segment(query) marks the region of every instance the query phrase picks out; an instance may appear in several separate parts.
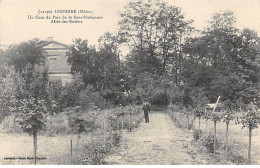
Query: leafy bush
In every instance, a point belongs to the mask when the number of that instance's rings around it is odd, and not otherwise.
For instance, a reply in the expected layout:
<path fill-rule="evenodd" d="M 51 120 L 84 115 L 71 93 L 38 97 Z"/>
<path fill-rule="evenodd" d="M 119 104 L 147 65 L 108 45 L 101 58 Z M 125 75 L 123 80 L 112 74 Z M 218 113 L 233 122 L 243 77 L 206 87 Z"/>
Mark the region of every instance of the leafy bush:
<path fill-rule="evenodd" d="M 15 89 L 16 87 L 15 82 L 13 77 L 15 74 L 14 70 L 10 67 L 5 66 L 7 65 L 2 65 L 2 68 L 0 74 L 0 94 L 1 92 L 0 101 L 0 123 L 6 116 L 10 115 L 10 111 L 9 107 L 10 105 L 10 101 L 15 94 Z"/>
<path fill-rule="evenodd" d="M 178 106 L 174 104 L 170 103 L 168 106 L 169 110 L 170 108 L 172 112 L 178 112 L 180 110 Z"/>
<path fill-rule="evenodd" d="M 4 118 L 4 120 L 2 121 L 0 125 L 0 129 L 5 133 L 22 133 L 22 131 L 17 122 L 15 122 L 15 115 L 13 114 L 10 115 Z"/>
<path fill-rule="evenodd" d="M 84 159 L 82 163 L 82 164 L 87 165 L 101 165 L 103 160 L 105 157 L 110 151 L 113 146 L 118 146 L 120 141 L 120 137 L 119 134 L 115 133 L 112 133 L 112 135 L 106 139 L 105 145 L 102 141 L 93 141 L 84 145 Z"/>
<path fill-rule="evenodd" d="M 241 153 L 244 153 L 240 151 L 244 150 L 242 149 L 247 149 L 247 145 L 234 141 L 234 142 L 229 144 L 228 151 L 228 159 L 233 163 L 241 165 L 242 164 L 247 164 L 247 157 Z"/>
<path fill-rule="evenodd" d="M 194 141 L 198 141 L 202 135 L 203 135 L 201 130 L 194 130 L 193 135 L 193 137 Z"/>
<path fill-rule="evenodd" d="M 50 101 L 54 101 L 56 105 L 54 109 L 51 109 L 51 114 L 57 114 L 62 111 L 65 106 L 63 100 L 64 102 L 63 96 L 66 96 L 64 95 L 63 94 L 63 93 L 65 89 L 66 88 L 62 86 L 62 84 L 61 80 L 52 80 L 54 81 L 50 81 L 49 84 L 48 89 L 50 97 Z"/>
<path fill-rule="evenodd" d="M 102 159 L 104 159 L 106 155 L 109 151 L 112 145 L 108 141 L 104 146 L 102 142 L 97 142 L 99 141 L 95 142 L 89 143 L 84 146 L 84 156 L 85 156 L 83 161 L 82 164 L 87 165 L 100 165 L 102 163 Z"/>
<path fill-rule="evenodd" d="M 100 92 L 95 92 L 92 87 L 88 87 L 87 89 L 80 92 L 79 98 L 79 102 L 82 108 L 87 110 L 93 108 L 93 106 L 97 106 L 99 109 L 103 109 L 111 107 L 112 105 L 101 96 Z"/>
<path fill-rule="evenodd" d="M 118 147 L 120 142 L 121 136 L 117 133 L 116 132 L 112 134 L 112 145 Z"/>
<path fill-rule="evenodd" d="M 201 141 L 202 145 L 206 147 L 208 151 L 208 152 L 213 153 L 214 153 L 214 135 L 210 133 L 206 135 L 201 137 Z M 216 149 L 218 149 L 221 145 L 221 144 L 218 140 L 217 138 L 216 141 Z"/>
<path fill-rule="evenodd" d="M 62 92 L 61 96 L 62 98 L 61 102 L 63 106 L 62 107 L 62 108 L 78 106 L 79 104 L 79 98 L 80 92 L 84 89 L 84 85 L 82 81 L 83 80 L 78 79 L 74 79 L 71 83 L 66 83 L 66 84 L 63 91 Z"/>
<path fill-rule="evenodd" d="M 156 75 L 149 73 L 146 72 L 139 75 L 138 74 L 138 78 L 135 89 L 132 92 L 132 98 L 140 103 L 141 101 L 146 100 L 152 103 L 155 103 L 160 105 L 164 105 L 168 104 L 167 94 L 166 93 L 165 89 L 162 85 L 160 81 Z"/>
<path fill-rule="evenodd" d="M 168 101 L 167 94 L 161 91 L 156 91 L 158 92 L 154 95 L 153 96 L 151 99 L 151 104 L 158 105 L 162 105 L 166 106 L 169 102 Z"/>
<path fill-rule="evenodd" d="M 101 94 L 103 98 L 104 99 L 108 102 L 110 102 L 114 105 L 127 105 L 128 101 L 127 103 L 128 97 L 124 94 L 122 94 L 124 93 L 120 91 L 115 89 L 116 90 L 109 89 L 103 90 L 101 93 Z"/>
<path fill-rule="evenodd" d="M 65 113 L 60 113 L 56 115 L 52 115 L 48 116 L 46 124 L 46 128 L 44 129 L 42 133 L 46 134 L 48 136 L 54 136 L 60 134 L 67 134 L 72 133 L 72 131 L 69 125 L 68 119 Z"/>
<path fill-rule="evenodd" d="M 191 123 L 188 123 L 188 127 L 187 125 L 188 130 L 191 130 L 193 126 Z"/>

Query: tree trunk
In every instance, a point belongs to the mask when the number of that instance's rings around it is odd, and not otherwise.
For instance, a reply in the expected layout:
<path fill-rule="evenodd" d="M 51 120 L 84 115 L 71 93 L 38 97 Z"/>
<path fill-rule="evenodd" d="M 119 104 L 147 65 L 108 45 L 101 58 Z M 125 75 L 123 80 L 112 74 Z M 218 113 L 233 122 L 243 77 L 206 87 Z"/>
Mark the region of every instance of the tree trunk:
<path fill-rule="evenodd" d="M 119 135 L 120 131 L 120 125 L 118 120 L 116 121 L 117 123 L 117 132 Z"/>
<path fill-rule="evenodd" d="M 131 133 L 131 113 L 129 113 L 129 130 Z"/>
<path fill-rule="evenodd" d="M 93 133 L 94 132 L 90 131 L 90 158 L 93 158 L 93 153 L 94 149 L 93 144 Z"/>
<path fill-rule="evenodd" d="M 105 120 L 103 123 L 103 146 L 105 146 L 106 142 L 106 133 Z"/>
<path fill-rule="evenodd" d="M 229 122 L 226 122 L 226 165 L 228 161 L 228 132 Z"/>
<path fill-rule="evenodd" d="M 123 131 L 124 127 L 124 116 L 122 114 L 122 127 L 121 125 Z"/>
<path fill-rule="evenodd" d="M 249 142 L 248 155 L 248 163 L 250 166 L 251 158 L 251 142 L 252 132 L 252 128 L 249 128 Z"/>
<path fill-rule="evenodd" d="M 36 166 L 37 154 L 37 132 L 35 132 L 33 133 L 34 147 L 34 163 Z"/>
<path fill-rule="evenodd" d="M 193 125 L 196 130 L 196 117 L 193 117 L 192 125 Z"/>
<path fill-rule="evenodd" d="M 214 121 L 214 155 L 216 151 L 216 121 Z"/>
<path fill-rule="evenodd" d="M 186 117 L 187 121 L 187 127 L 189 130 L 189 117 L 188 113 Z"/>
<path fill-rule="evenodd" d="M 164 53 L 163 56 L 163 63 L 161 71 L 159 76 L 161 77 L 163 74 L 165 70 L 167 57 L 167 54 Z"/>

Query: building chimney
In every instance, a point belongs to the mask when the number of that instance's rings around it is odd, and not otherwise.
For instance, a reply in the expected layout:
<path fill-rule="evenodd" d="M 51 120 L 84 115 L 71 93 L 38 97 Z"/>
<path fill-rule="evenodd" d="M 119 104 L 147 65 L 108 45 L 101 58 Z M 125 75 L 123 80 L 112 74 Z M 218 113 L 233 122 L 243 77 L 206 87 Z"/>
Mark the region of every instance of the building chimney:
<path fill-rule="evenodd" d="M 53 41 L 53 37 L 47 37 L 47 41 L 50 42 L 48 41 Z"/>

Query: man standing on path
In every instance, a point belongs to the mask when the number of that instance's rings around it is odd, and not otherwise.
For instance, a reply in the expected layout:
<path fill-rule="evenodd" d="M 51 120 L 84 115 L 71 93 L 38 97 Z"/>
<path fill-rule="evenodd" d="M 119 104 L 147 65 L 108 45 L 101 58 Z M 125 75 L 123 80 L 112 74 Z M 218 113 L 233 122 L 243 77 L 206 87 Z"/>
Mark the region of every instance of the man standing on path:
<path fill-rule="evenodd" d="M 148 113 L 150 110 L 150 106 L 148 102 L 146 101 L 143 102 L 143 107 L 145 119 L 146 124 L 147 123 L 149 123 L 149 118 Z"/>

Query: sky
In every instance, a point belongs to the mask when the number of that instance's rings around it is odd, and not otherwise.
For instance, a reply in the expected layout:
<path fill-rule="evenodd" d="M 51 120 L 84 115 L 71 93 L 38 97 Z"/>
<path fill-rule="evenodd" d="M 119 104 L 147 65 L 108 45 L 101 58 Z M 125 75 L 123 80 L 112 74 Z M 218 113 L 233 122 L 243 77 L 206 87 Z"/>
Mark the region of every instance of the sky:
<path fill-rule="evenodd" d="M 124 5 L 132 0 L 0 0 L 0 45 L 6 45 L 15 44 L 35 38 L 39 38 L 44 41 L 47 37 L 53 37 L 55 41 L 67 44 L 72 44 L 72 39 L 78 38 L 87 39 L 91 45 L 98 45 L 98 38 L 108 31 L 114 33 L 116 32 L 118 28 L 117 24 L 119 20 L 118 11 L 122 10 Z M 229 9 L 229 10 L 233 11 L 238 20 L 236 25 L 239 29 L 248 28 L 255 30 L 260 36 L 260 0 L 165 0 L 171 5 L 180 7 L 186 19 L 193 19 L 194 21 L 193 25 L 198 29 L 203 29 L 206 25 L 213 13 Z M 37 11 L 62 10 L 82 10 L 92 11 L 92 16 L 102 16 L 104 19 L 86 20 L 82 23 L 51 23 L 50 20 L 34 19 L 28 19 L 28 15 L 34 16 L 39 15 Z M 47 16 L 47 14 L 41 14 L 41 16 Z M 56 16 L 61 14 L 52 14 Z"/>

